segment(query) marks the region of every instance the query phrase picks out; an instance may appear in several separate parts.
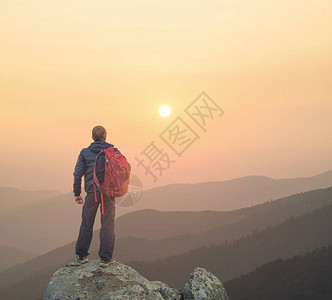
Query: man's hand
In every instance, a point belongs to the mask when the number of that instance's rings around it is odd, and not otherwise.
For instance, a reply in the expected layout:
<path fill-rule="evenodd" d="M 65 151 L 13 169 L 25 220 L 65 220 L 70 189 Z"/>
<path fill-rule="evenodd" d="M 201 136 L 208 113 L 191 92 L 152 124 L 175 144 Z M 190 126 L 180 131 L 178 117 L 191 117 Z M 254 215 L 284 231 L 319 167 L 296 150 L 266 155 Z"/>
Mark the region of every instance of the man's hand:
<path fill-rule="evenodd" d="M 77 204 L 83 204 L 84 202 L 82 197 L 80 196 L 74 196 L 74 198 Z"/>

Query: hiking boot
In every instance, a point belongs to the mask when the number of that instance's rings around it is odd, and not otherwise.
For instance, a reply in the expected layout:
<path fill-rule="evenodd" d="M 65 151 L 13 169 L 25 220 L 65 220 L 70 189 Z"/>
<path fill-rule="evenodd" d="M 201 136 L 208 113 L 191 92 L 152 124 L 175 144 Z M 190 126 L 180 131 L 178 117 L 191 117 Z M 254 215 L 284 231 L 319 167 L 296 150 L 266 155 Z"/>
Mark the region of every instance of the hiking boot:
<path fill-rule="evenodd" d="M 100 262 L 100 266 L 104 268 L 108 267 L 109 265 L 115 263 L 115 259 L 114 258 L 110 258 L 112 259 L 108 261 L 102 260 Z"/>
<path fill-rule="evenodd" d="M 82 264 L 86 263 L 90 260 L 86 257 L 88 256 L 82 257 L 81 257 L 78 255 L 76 255 L 76 261 L 81 263 Z"/>

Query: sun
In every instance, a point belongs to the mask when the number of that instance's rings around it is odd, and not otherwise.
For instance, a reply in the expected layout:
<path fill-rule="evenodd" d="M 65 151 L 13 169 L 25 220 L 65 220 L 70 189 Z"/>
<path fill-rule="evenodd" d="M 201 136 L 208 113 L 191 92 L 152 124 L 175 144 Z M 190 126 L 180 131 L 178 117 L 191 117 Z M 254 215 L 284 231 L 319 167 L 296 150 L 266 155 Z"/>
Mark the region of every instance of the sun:
<path fill-rule="evenodd" d="M 169 116 L 171 111 L 169 106 L 165 105 L 164 105 L 159 108 L 159 112 L 160 116 L 165 117 Z"/>

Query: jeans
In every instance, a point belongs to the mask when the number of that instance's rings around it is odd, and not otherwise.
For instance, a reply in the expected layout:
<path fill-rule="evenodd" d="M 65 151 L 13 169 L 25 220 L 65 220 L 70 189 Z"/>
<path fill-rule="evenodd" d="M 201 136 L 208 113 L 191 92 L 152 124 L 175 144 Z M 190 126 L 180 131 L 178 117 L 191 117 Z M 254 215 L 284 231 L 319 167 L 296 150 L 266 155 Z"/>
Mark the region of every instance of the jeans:
<path fill-rule="evenodd" d="M 89 248 L 91 243 L 93 232 L 93 228 L 98 207 L 100 204 L 100 211 L 101 213 L 100 192 L 101 191 L 97 191 L 97 202 L 95 202 L 94 193 L 87 193 L 83 206 L 82 211 L 82 220 L 79 232 L 79 234 L 75 249 L 77 256 L 78 254 L 81 258 L 89 255 Z M 101 214 L 100 244 L 100 246 L 98 254 L 101 260 L 107 261 L 111 259 L 113 254 L 115 239 L 114 224 L 115 226 L 115 198 L 103 194 L 104 210 L 104 214 Z"/>

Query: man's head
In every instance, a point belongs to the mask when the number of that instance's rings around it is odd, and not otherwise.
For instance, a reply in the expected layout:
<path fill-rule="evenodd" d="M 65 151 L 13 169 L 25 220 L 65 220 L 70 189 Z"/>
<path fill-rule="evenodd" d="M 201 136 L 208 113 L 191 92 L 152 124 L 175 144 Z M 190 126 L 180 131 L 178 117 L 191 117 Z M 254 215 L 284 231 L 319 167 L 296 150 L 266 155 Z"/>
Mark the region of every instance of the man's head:
<path fill-rule="evenodd" d="M 106 139 L 107 132 L 106 131 L 104 127 L 102 126 L 95 126 L 92 130 L 92 139 L 95 141 L 105 141 Z"/>

